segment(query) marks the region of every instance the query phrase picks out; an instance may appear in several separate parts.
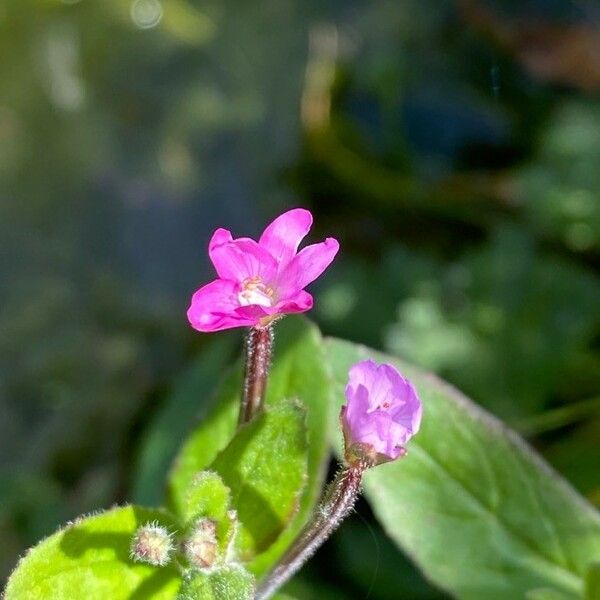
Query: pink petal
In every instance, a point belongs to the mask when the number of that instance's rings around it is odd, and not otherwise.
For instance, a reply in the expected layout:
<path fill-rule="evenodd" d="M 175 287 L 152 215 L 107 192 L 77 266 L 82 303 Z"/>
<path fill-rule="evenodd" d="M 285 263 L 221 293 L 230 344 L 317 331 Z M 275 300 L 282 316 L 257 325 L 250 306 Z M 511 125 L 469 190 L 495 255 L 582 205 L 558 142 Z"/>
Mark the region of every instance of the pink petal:
<path fill-rule="evenodd" d="M 400 385 L 404 386 L 405 381 L 397 370 L 392 366 L 386 363 L 378 365 L 375 380 L 372 384 L 371 391 L 371 405 L 374 407 L 379 407 L 386 403 L 393 408 L 400 400 L 397 392 Z"/>
<path fill-rule="evenodd" d="M 258 324 L 261 319 L 270 315 L 272 311 L 267 311 L 263 306 L 255 304 L 250 304 L 252 305 L 241 306 L 236 309 L 236 314 L 243 318 L 253 321 L 253 325 Z"/>
<path fill-rule="evenodd" d="M 300 251 L 288 264 L 278 278 L 278 283 L 277 287 L 281 297 L 285 297 L 303 289 L 310 283 L 316 279 L 332 262 L 339 249 L 339 243 L 333 238 L 327 238 L 324 242 L 308 246 Z"/>
<path fill-rule="evenodd" d="M 384 452 L 386 448 L 386 443 L 382 439 L 377 427 L 376 421 L 371 418 L 368 419 L 363 417 L 363 418 L 356 421 L 351 425 L 351 430 L 353 439 L 358 442 L 363 444 L 367 444 L 373 447 L 378 452 Z"/>
<path fill-rule="evenodd" d="M 239 287 L 235 282 L 218 279 L 202 287 L 194 293 L 187 315 L 190 324 L 196 329 L 203 332 L 210 332 L 237 327 L 254 325 L 257 321 L 249 316 L 238 313 L 239 305 L 237 298 Z"/>
<path fill-rule="evenodd" d="M 374 447 L 376 451 L 389 457 L 394 458 L 398 455 L 397 448 L 400 444 L 405 442 L 408 436 L 406 430 L 399 425 L 393 422 L 390 416 L 380 411 L 378 411 L 368 416 L 370 418 L 363 423 L 363 432 L 360 441 L 368 443 Z M 369 422 L 369 430 L 365 423 Z"/>
<path fill-rule="evenodd" d="M 348 385 L 355 389 L 361 384 L 368 388 L 370 386 L 370 382 L 375 379 L 378 365 L 372 360 L 364 360 L 354 364 L 351 368 L 350 367 Z"/>
<path fill-rule="evenodd" d="M 277 263 L 267 250 L 263 248 L 255 241 L 249 238 L 239 238 L 222 244 L 214 245 L 210 250 L 210 257 L 220 278 L 234 281 L 241 283 L 247 279 L 256 277 L 261 279 L 266 285 L 272 281 L 277 271 Z M 214 239 L 218 232 L 215 232 Z"/>
<path fill-rule="evenodd" d="M 233 239 L 231 233 L 227 230 L 222 228 L 218 228 L 213 234 L 209 243 L 209 255 L 212 255 L 212 252 L 215 247 L 231 242 Z"/>
<path fill-rule="evenodd" d="M 270 252 L 271 255 L 279 262 L 284 264 L 290 261 L 294 256 L 300 243 L 310 229 L 313 220 L 312 215 L 308 210 L 297 208 L 286 212 L 278 217 L 268 226 L 260 237 L 259 244 Z"/>
<path fill-rule="evenodd" d="M 369 408 L 368 390 L 364 385 L 360 384 L 355 388 L 352 388 L 349 383 L 346 388 L 346 397 L 348 401 L 346 414 L 349 423 L 354 423 L 366 416 Z"/>
<path fill-rule="evenodd" d="M 279 302 L 274 308 L 274 312 L 280 314 L 300 313 L 305 312 L 311 309 L 313 305 L 313 297 L 308 292 L 300 291 L 283 301 Z"/>
<path fill-rule="evenodd" d="M 395 390 L 396 397 L 399 399 L 392 408 L 390 412 L 394 421 L 398 422 L 411 431 L 413 435 L 417 433 L 420 427 L 422 415 L 422 405 L 419 399 L 416 391 L 412 385 L 408 380 L 403 379 L 403 390 Z"/>

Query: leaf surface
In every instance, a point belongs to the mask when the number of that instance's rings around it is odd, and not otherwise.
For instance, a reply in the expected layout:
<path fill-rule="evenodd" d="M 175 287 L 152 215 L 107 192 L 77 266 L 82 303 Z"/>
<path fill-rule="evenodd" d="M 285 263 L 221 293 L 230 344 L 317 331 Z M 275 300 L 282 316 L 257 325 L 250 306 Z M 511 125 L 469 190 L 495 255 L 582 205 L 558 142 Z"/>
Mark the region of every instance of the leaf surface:
<path fill-rule="evenodd" d="M 297 511 L 306 479 L 307 459 L 307 445 L 304 409 L 295 401 L 284 401 L 275 406 L 268 407 L 263 413 L 242 427 L 230 443 L 211 465 L 211 469 L 218 473 L 231 491 L 232 505 L 237 511 L 241 526 L 237 547 L 243 560 L 247 560 L 272 544 Z"/>
<path fill-rule="evenodd" d="M 410 442 L 406 458 L 374 468 L 365 475 L 365 493 L 376 515 L 392 539 L 411 556 L 429 578 L 438 585 L 465 600 L 513 600 L 535 590 L 547 588 L 568 596 L 581 596 L 587 564 L 600 556 L 600 519 L 598 513 L 513 432 L 454 389 L 437 378 L 414 369 L 397 359 L 357 345 L 335 339 L 326 341 L 336 387 L 337 408 L 343 403 L 348 370 L 352 364 L 367 358 L 394 364 L 413 381 L 423 402 L 424 414 L 421 432 Z M 341 450 L 341 434 L 338 426 L 332 430 L 335 443 Z"/>
<path fill-rule="evenodd" d="M 133 506 L 112 509 L 96 515 L 80 519 L 49 537 L 30 550 L 10 577 L 5 593 L 5 600 L 71 600 L 75 598 L 123 600 L 143 600 L 150 598 L 157 600 L 170 600 L 176 597 L 181 581 L 178 571 L 172 566 L 157 567 L 133 562 L 129 555 L 132 537 L 138 528 L 150 522 L 158 522 L 174 532 L 176 528 L 174 521 L 164 512 Z"/>
<path fill-rule="evenodd" d="M 254 577 L 247 571 L 240 566 L 221 568 L 209 574 L 198 574 L 184 581 L 176 600 L 253 600 L 255 588 Z"/>
<path fill-rule="evenodd" d="M 164 494 L 164 480 L 169 470 L 171 463 L 178 452 L 181 441 L 188 431 L 190 422 L 205 417 L 212 407 L 212 402 L 216 387 L 224 372 L 231 363 L 231 358 L 240 339 L 231 332 L 226 332 L 221 335 L 210 339 L 195 359 L 178 379 L 171 392 L 143 435 L 138 455 L 132 492 L 133 501 L 146 505 L 157 505 L 162 502 Z"/>
<path fill-rule="evenodd" d="M 331 380 L 327 370 L 322 339 L 318 329 L 303 317 L 287 317 L 275 325 L 274 357 L 268 384 L 265 405 L 274 407 L 286 399 L 299 399 L 307 411 L 306 421 L 308 440 L 308 476 L 297 512 L 279 538 L 265 551 L 256 556 L 249 567 L 257 576 L 268 570 L 285 550 L 306 521 L 319 497 L 330 450 L 328 436 L 329 424 L 333 416 L 331 398 Z M 169 503 L 175 512 L 182 514 L 187 489 L 197 472 L 207 468 L 232 439 L 236 429 L 242 381 L 242 367 L 239 363 L 220 385 L 208 414 L 192 432 L 185 442 L 175 461 L 169 477 L 168 488 Z"/>

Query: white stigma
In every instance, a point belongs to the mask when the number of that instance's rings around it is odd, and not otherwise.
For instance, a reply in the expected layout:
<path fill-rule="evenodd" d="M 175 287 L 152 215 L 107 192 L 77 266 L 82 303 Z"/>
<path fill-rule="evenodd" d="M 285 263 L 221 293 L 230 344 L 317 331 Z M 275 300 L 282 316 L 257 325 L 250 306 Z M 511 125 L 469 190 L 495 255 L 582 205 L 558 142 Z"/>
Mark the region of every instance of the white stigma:
<path fill-rule="evenodd" d="M 238 299 L 240 306 L 257 305 L 268 307 L 273 306 L 273 290 L 264 284 L 259 277 L 254 277 L 243 281 L 242 288 L 238 295 Z"/>

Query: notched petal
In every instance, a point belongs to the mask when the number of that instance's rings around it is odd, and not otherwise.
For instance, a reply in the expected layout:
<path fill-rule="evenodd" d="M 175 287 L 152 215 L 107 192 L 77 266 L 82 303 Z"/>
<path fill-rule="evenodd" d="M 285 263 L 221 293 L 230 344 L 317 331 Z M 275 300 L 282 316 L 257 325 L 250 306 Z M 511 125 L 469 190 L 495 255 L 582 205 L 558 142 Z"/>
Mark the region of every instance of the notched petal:
<path fill-rule="evenodd" d="M 296 208 L 288 211 L 278 217 L 270 224 L 267 227 L 259 239 L 259 244 L 270 252 L 271 255 L 280 263 L 284 264 L 290 261 L 296 254 L 299 244 L 311 228 L 313 220 L 312 214 L 308 210 L 300 208 Z"/>

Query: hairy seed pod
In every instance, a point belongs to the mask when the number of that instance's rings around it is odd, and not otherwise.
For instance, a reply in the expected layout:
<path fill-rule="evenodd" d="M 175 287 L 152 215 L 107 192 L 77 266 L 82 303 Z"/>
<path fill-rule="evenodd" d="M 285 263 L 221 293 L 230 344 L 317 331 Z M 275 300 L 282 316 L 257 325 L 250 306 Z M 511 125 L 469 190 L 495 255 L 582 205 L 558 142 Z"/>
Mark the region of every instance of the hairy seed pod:
<path fill-rule="evenodd" d="M 183 546 L 186 557 L 191 565 L 200 569 L 204 569 L 212 567 L 215 563 L 217 558 L 218 550 L 216 535 L 216 522 L 210 519 L 200 519 L 196 524 L 191 534 L 185 541 Z"/>
<path fill-rule="evenodd" d="M 156 522 L 152 522 L 144 525 L 137 530 L 133 537 L 130 552 L 131 558 L 137 562 L 142 562 L 157 566 L 165 566 L 170 560 L 173 549 L 173 545 L 172 536 L 167 529 Z"/>

